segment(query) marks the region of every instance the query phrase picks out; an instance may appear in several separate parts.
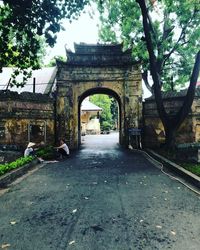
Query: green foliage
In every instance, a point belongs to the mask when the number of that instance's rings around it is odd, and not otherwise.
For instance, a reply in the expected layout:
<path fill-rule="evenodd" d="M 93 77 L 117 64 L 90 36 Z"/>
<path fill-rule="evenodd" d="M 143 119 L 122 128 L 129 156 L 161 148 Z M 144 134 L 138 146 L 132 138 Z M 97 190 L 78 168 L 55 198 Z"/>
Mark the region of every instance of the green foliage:
<path fill-rule="evenodd" d="M 45 147 L 41 149 L 39 149 L 36 153 L 37 156 L 40 157 L 41 157 L 46 160 L 53 159 L 55 158 L 55 151 L 53 147 L 52 146 L 49 146 Z"/>
<path fill-rule="evenodd" d="M 100 121 L 101 129 L 102 129 L 109 124 L 109 128 L 110 130 L 113 126 L 115 129 L 117 122 L 118 124 L 118 105 L 116 99 L 110 96 L 101 94 L 96 94 L 91 96 L 90 97 L 90 101 L 98 106 L 102 108 L 102 112 L 100 114 Z"/>
<path fill-rule="evenodd" d="M 56 66 L 56 60 L 64 62 L 66 62 L 67 59 L 65 57 L 61 56 L 54 56 L 46 66 L 49 67 L 50 67 Z"/>
<path fill-rule="evenodd" d="M 180 1 L 164 0 L 157 0 L 156 4 L 152 5 L 151 1 L 147 1 L 149 14 L 149 20 L 151 27 L 151 36 L 154 48 L 154 52 L 157 57 L 157 65 L 163 87 L 164 90 L 173 89 L 188 82 L 192 68 L 194 63 L 194 59 L 199 47 L 200 31 L 200 7 L 199 0 L 184 0 Z M 146 42 L 143 36 L 143 28 L 140 9 L 138 4 L 136 1 L 128 0 L 116 0 L 112 1 L 108 0 L 102 1 L 96 0 L 101 16 L 101 28 L 99 33 L 101 41 L 110 42 L 123 42 L 125 48 L 132 48 L 133 59 L 142 61 L 143 70 L 149 69 L 149 58 L 146 46 Z"/>
<path fill-rule="evenodd" d="M 29 157 L 22 157 L 13 162 L 4 164 L 2 165 L 1 163 L 0 168 L 0 175 L 2 175 L 12 170 L 20 167 L 30 162 L 35 158 L 31 156 L 27 156 Z"/>
<path fill-rule="evenodd" d="M 63 29 L 61 21 L 64 17 L 70 20 L 76 19 L 83 8 L 87 4 L 88 0 L 74 0 L 70 1 L 66 0 L 46 0 L 42 1 L 34 0 L 3 0 L 3 5 L 0 5 L 0 72 L 4 66 L 14 66 L 18 69 L 14 73 L 13 77 L 14 77 L 13 85 L 22 86 L 30 75 L 29 71 L 26 69 L 38 69 L 41 63 L 41 59 L 44 54 L 44 42 L 52 48 L 56 42 L 56 33 Z M 24 73 L 24 80 L 21 84 L 16 82 L 16 77 L 20 72 Z"/>
<path fill-rule="evenodd" d="M 107 121 L 103 121 L 101 127 L 102 130 L 109 131 L 111 128 L 111 124 Z"/>
<path fill-rule="evenodd" d="M 100 124 L 103 125 L 101 124 L 105 121 L 109 123 L 110 124 L 112 124 L 112 120 L 111 107 L 111 100 L 108 95 L 99 94 L 95 94 L 95 95 L 90 96 L 90 101 L 103 109 L 100 115 Z"/>
<path fill-rule="evenodd" d="M 180 164 L 183 166 L 181 167 L 183 167 L 187 170 L 199 176 L 200 176 L 200 164 L 185 163 Z"/>
<path fill-rule="evenodd" d="M 195 144 L 191 143 L 184 143 L 186 144 L 181 144 L 177 145 L 177 150 L 173 150 L 169 148 L 167 149 L 161 148 L 157 148 L 156 151 L 159 154 L 172 161 L 176 163 L 187 170 L 199 176 L 200 176 L 200 163 L 189 162 L 187 158 L 187 155 L 189 155 L 191 151 L 191 149 L 196 149 L 200 147 L 200 145 L 199 143 Z M 185 157 L 186 154 L 186 159 Z"/>
<path fill-rule="evenodd" d="M 32 160 L 36 158 L 32 156 L 28 156 L 26 157 L 22 157 L 13 162 L 4 164 L 2 165 L 1 163 L 0 168 L 0 175 L 2 175 L 12 170 L 20 167 L 32 161 Z M 37 151 L 37 156 L 46 159 L 50 159 L 54 158 L 54 148 L 52 146 L 48 146 L 48 147 L 43 148 Z"/>
<path fill-rule="evenodd" d="M 112 117 L 112 120 L 113 128 L 117 129 L 116 128 L 118 127 L 117 123 L 118 125 L 118 114 L 119 116 L 118 111 L 118 104 L 116 99 L 112 98 L 111 99 L 111 104 L 110 108 Z"/>

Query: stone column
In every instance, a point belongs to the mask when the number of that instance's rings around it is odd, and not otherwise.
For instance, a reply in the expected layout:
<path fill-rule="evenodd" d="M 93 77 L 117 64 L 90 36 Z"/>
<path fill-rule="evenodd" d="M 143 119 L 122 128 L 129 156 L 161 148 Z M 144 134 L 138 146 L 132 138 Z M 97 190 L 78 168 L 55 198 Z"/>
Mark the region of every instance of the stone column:
<path fill-rule="evenodd" d="M 69 83 L 64 83 L 59 82 L 58 85 L 57 107 L 57 131 L 58 139 L 62 138 L 66 141 L 70 148 L 73 144 L 73 140 L 72 127 L 71 123 L 73 118 L 73 103 L 72 88 Z"/>
<path fill-rule="evenodd" d="M 125 127 L 125 140 L 126 146 L 128 146 L 129 134 L 129 128 L 137 128 L 141 127 L 142 107 L 142 102 L 141 98 L 142 94 L 141 75 L 138 69 L 133 66 L 125 72 L 124 82 L 125 94 L 125 115 L 124 119 Z"/>

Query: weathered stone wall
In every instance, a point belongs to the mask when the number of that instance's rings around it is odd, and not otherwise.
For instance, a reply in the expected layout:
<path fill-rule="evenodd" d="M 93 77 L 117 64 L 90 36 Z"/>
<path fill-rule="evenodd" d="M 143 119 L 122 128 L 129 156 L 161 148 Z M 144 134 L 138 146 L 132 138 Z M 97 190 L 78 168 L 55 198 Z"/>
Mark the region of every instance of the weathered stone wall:
<path fill-rule="evenodd" d="M 163 126 L 158 114 L 157 110 L 156 105 L 153 99 L 147 99 L 143 105 L 144 123 L 144 145 L 147 147 L 158 147 L 162 143 L 163 143 L 165 138 L 165 134 Z M 196 96 L 192 106 L 191 111 L 176 133 L 176 144 L 187 143 L 200 142 L 200 100 L 198 96 Z M 168 98 L 164 100 L 164 105 L 166 108 L 167 113 L 174 115 L 179 109 L 182 105 L 184 97 L 171 97 L 173 98 Z"/>
<path fill-rule="evenodd" d="M 46 138 L 46 143 L 54 143 L 54 109 L 53 100 L 45 95 L 40 94 L 26 93 L 19 94 L 15 92 L 6 91 L 8 92 L 0 91 L 0 144 L 9 144 L 20 145 L 25 146 L 30 139 L 35 142 L 44 141 Z M 38 129 L 35 133 L 36 137 L 34 139 L 34 135 L 30 130 Z"/>
<path fill-rule="evenodd" d="M 89 65 L 87 66 L 73 65 L 62 63 L 58 64 L 57 87 L 58 94 L 57 99 L 57 108 L 58 120 L 60 120 L 58 127 L 58 134 L 66 139 L 71 148 L 77 148 L 80 141 L 79 140 L 80 129 L 78 125 L 79 123 L 80 103 L 84 99 L 86 91 L 90 94 L 99 93 L 109 94 L 111 90 L 118 98 L 119 106 L 121 107 L 120 112 L 121 119 L 120 130 L 120 142 L 122 145 L 126 145 L 128 127 L 137 127 L 141 125 L 142 108 L 141 97 L 142 93 L 141 76 L 139 65 L 113 66 L 97 66 L 93 67 Z"/>

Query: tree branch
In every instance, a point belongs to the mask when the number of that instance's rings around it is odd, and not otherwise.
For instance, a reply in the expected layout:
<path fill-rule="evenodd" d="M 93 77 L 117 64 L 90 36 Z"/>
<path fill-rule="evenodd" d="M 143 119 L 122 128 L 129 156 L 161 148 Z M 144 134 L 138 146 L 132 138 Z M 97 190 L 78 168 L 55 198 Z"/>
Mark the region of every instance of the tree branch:
<path fill-rule="evenodd" d="M 193 101 L 195 95 L 196 83 L 197 83 L 200 69 L 200 51 L 199 51 L 196 56 L 196 58 L 192 73 L 190 80 L 190 84 L 188 89 L 187 94 L 185 97 L 184 102 L 182 107 L 175 118 L 174 124 L 175 122 L 175 127 L 177 127 L 177 129 L 186 117 L 190 111 Z"/>
<path fill-rule="evenodd" d="M 186 30 L 188 27 L 190 23 L 193 19 L 196 13 L 195 9 L 194 12 L 192 16 L 185 25 L 182 29 L 179 37 L 174 46 L 169 53 L 165 55 L 163 61 L 163 66 L 167 60 L 168 60 L 171 55 L 176 49 L 182 39 L 184 39 Z M 183 42 L 182 46 L 183 45 L 187 43 L 188 42 Z"/>

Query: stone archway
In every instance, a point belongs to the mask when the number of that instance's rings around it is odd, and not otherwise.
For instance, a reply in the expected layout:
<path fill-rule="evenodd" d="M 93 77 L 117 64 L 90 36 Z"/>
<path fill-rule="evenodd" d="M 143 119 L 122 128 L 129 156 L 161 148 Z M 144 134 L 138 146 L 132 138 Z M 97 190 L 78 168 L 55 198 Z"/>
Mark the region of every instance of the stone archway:
<path fill-rule="evenodd" d="M 78 143 L 80 146 L 81 142 L 81 117 L 80 119 L 81 113 L 81 104 L 84 99 L 89 96 L 95 94 L 105 94 L 111 96 L 116 99 L 117 103 L 118 103 L 119 111 L 119 143 L 122 144 L 123 136 L 122 131 L 124 131 L 120 128 L 122 128 L 122 121 L 121 116 L 122 118 L 121 112 L 122 114 L 121 105 L 122 102 L 119 95 L 117 93 L 110 89 L 102 87 L 96 87 L 98 88 L 93 88 L 85 91 L 80 97 L 79 95 L 78 112 Z"/>
<path fill-rule="evenodd" d="M 111 95 L 117 99 L 120 107 L 120 144 L 126 146 L 128 142 L 128 128 L 137 128 L 141 126 L 142 108 L 142 103 L 141 101 L 142 91 L 140 65 L 132 60 L 131 51 L 122 52 L 122 45 L 99 45 L 75 44 L 75 52 L 67 51 L 67 62 L 63 62 L 57 61 L 58 70 L 57 79 L 57 95 L 56 108 L 57 112 L 56 117 L 57 136 L 66 138 L 67 142 L 71 148 L 78 148 L 80 141 L 79 135 L 80 133 L 79 114 L 80 110 L 80 104 L 85 97 L 91 94 L 99 93 Z"/>

